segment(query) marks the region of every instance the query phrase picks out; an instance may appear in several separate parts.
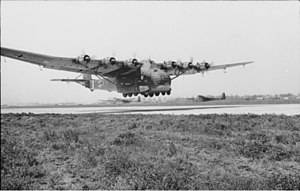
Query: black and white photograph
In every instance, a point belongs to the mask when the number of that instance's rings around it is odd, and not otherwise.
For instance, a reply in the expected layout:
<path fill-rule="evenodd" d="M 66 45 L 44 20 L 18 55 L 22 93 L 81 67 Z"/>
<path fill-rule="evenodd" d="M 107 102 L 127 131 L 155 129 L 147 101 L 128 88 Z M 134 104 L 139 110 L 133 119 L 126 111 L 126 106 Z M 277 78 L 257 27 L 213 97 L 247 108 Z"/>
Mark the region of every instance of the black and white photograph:
<path fill-rule="evenodd" d="M 13 1 L 3 0 L 1 7 L 1 190 L 239 190 L 300 190 L 300 1 L 117 1 L 77 0 L 63 1 L 49 0 Z"/>

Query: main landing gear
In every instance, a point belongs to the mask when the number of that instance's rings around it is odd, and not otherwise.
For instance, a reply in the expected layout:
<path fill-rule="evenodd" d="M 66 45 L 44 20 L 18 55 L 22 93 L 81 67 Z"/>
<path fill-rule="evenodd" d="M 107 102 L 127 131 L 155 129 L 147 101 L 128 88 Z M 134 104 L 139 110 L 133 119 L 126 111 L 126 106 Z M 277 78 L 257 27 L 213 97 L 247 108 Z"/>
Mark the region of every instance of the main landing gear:
<path fill-rule="evenodd" d="M 159 96 L 160 94 L 164 96 L 165 95 L 169 95 L 171 94 L 171 90 L 167 90 L 169 91 L 155 92 L 151 92 L 141 93 L 144 97 L 149 97 L 147 96 L 151 97 L 155 96 Z M 128 97 L 137 96 L 139 93 L 135 92 L 137 93 L 123 93 L 123 97 L 127 97 L 128 95 Z"/>

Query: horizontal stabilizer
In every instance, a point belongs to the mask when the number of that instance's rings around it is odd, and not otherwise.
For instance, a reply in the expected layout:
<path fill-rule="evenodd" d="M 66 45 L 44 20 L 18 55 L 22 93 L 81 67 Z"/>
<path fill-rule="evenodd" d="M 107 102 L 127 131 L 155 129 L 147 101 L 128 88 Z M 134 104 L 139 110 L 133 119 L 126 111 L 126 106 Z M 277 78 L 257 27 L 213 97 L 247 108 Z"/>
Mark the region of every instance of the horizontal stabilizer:
<path fill-rule="evenodd" d="M 57 81 L 70 82 L 85 82 L 89 80 L 79 79 L 51 79 L 51 81 Z"/>

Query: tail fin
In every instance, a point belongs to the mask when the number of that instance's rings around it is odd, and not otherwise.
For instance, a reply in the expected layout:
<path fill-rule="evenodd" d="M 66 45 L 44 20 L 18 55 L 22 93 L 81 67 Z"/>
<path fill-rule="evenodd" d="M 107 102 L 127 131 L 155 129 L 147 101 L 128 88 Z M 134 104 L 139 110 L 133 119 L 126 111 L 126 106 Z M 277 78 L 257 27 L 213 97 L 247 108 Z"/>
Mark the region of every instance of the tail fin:
<path fill-rule="evenodd" d="M 221 98 L 223 100 L 227 99 L 226 98 L 225 92 L 223 92 Z"/>

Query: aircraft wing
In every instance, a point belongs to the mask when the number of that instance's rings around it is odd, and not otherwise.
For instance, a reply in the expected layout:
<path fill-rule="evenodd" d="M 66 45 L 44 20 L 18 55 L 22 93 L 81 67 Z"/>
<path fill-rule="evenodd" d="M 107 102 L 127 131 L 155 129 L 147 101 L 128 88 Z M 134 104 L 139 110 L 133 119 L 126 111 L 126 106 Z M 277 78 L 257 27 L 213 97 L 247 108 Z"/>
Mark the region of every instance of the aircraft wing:
<path fill-rule="evenodd" d="M 240 66 L 244 66 L 248 64 L 253 63 L 253 61 L 249 61 L 245 62 L 241 62 L 228 64 L 219 65 L 215 65 L 205 62 L 193 64 L 192 62 L 171 62 L 171 65 L 170 62 L 161 63 L 157 66 L 159 67 L 167 73 L 168 75 L 173 76 L 171 79 L 172 80 L 182 75 L 187 75 L 194 74 L 202 72 L 207 72 L 209 71 L 225 69 L 231 67 Z"/>
<path fill-rule="evenodd" d="M 21 50 L 17 50 L 8 48 L 1 47 L 1 56 L 3 56 L 27 62 L 47 68 L 52 69 L 74 72 L 89 74 L 100 75 L 108 75 L 106 74 L 116 75 L 125 71 L 120 71 L 121 68 L 123 68 L 123 62 L 114 60 L 104 59 L 99 60 L 91 59 L 87 54 L 82 57 L 74 58 L 59 57 L 40 54 L 34 53 Z M 84 60 L 84 58 L 86 56 L 88 56 L 88 58 Z"/>
<path fill-rule="evenodd" d="M 207 70 L 207 71 L 216 70 L 224 69 L 225 70 L 226 68 L 238 66 L 244 66 L 248 64 L 253 63 L 253 61 L 248 61 L 246 62 L 242 62 L 229 64 L 219 65 L 210 65 L 208 69 Z"/>
<path fill-rule="evenodd" d="M 68 71 L 73 72 L 87 72 L 88 68 L 82 64 L 76 63 L 76 59 L 61 57 L 57 57 L 46 55 L 29 52 L 25 51 L 6 48 L 1 47 L 1 56 L 3 56 L 23 61 L 27 62 L 48 68 L 52 69 Z"/>

